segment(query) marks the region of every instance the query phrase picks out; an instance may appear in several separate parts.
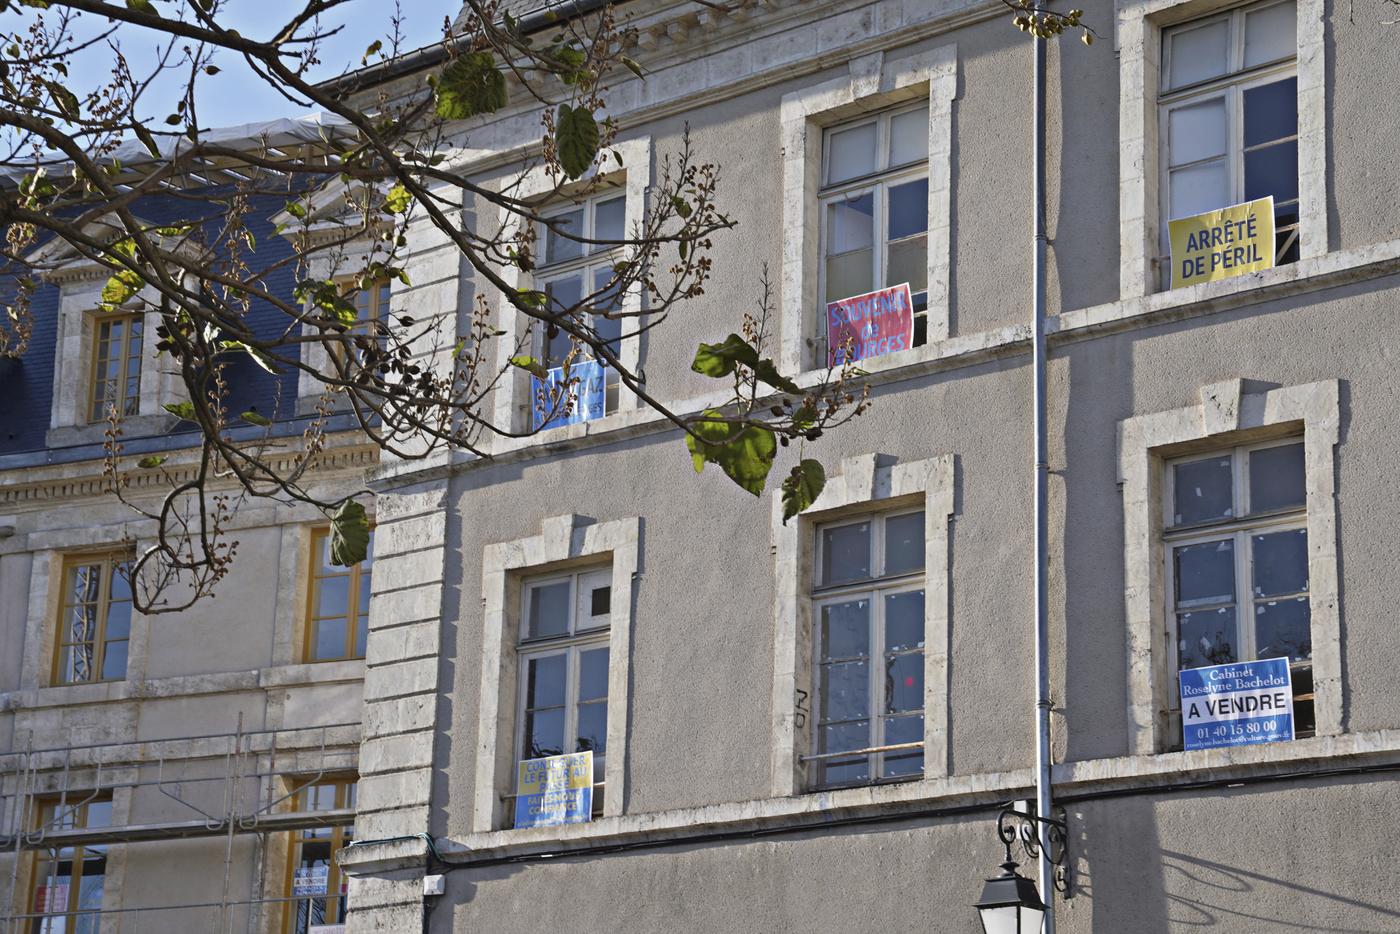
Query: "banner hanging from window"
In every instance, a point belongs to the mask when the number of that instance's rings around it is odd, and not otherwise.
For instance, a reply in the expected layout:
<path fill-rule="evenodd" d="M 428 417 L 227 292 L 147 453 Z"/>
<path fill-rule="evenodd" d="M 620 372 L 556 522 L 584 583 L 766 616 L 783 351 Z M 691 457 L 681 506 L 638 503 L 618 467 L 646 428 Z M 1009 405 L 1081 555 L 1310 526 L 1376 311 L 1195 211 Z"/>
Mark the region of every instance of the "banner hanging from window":
<path fill-rule="evenodd" d="M 914 311 L 909 283 L 899 285 L 832 302 L 826 305 L 829 364 L 835 366 L 910 348 L 912 344 Z"/>
<path fill-rule="evenodd" d="M 1273 200 L 1272 196 L 1169 222 L 1173 288 L 1214 281 L 1271 268 L 1275 266 L 1275 220 Z"/>
<path fill-rule="evenodd" d="M 593 755 L 591 750 L 579 753 L 526 760 L 519 762 L 519 769 L 514 826 L 518 828 L 552 826 L 590 821 L 592 813 Z"/>
<path fill-rule="evenodd" d="M 1179 671 L 1183 742 L 1186 750 L 1294 740 L 1293 695 L 1288 657 L 1267 659 Z"/>
<path fill-rule="evenodd" d="M 597 360 L 579 360 L 570 364 L 566 378 L 563 367 L 549 368 L 546 380 L 531 376 L 531 393 L 534 429 L 538 430 L 598 419 L 604 415 L 605 403 L 605 368 Z M 568 404 L 560 390 L 558 406 L 552 406 L 550 400 L 556 398 L 556 391 L 570 380 L 578 380 L 567 391 L 572 403 Z"/>

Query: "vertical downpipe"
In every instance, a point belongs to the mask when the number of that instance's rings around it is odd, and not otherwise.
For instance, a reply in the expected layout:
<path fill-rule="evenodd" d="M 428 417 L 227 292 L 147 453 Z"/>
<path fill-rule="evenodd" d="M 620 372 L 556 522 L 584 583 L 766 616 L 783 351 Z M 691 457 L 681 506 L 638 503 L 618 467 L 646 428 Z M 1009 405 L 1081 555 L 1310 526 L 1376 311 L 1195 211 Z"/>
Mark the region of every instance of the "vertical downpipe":
<path fill-rule="evenodd" d="M 1046 818 L 1052 817 L 1050 725 L 1051 708 L 1048 654 L 1048 461 L 1046 381 L 1046 340 L 1045 329 L 1047 241 L 1045 213 L 1045 161 L 1046 61 L 1048 40 L 1032 37 L 1034 52 L 1033 133 L 1034 269 L 1033 273 L 1034 305 L 1032 332 L 1035 458 L 1035 568 L 1034 577 L 1036 624 L 1035 635 L 1036 700 L 1036 793 L 1037 815 Z M 1041 837 L 1041 854 L 1039 862 L 1039 886 L 1043 901 L 1049 906 L 1045 916 L 1043 934 L 1055 934 L 1053 869 L 1041 824 L 1036 825 Z"/>

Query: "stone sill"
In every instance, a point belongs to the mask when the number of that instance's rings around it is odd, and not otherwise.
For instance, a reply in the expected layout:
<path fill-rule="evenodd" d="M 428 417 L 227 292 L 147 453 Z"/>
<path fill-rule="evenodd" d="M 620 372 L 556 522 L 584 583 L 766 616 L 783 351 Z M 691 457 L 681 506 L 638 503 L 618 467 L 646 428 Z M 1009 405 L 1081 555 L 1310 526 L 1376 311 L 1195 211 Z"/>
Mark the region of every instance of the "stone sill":
<path fill-rule="evenodd" d="M 1400 272 L 1400 239 L 1387 242 L 1330 253 L 1253 274 L 1060 313 L 1047 318 L 1046 329 L 1051 346 L 1206 315 Z M 975 365 L 1000 357 L 1030 353 L 1031 329 L 1029 323 L 953 337 L 906 351 L 862 361 L 867 383 L 878 386 Z M 452 469 L 461 470 L 492 461 L 515 461 L 636 438 L 671 430 L 672 424 L 651 408 L 633 407 L 593 421 L 558 427 L 523 438 L 501 439 L 486 458 L 453 451 Z M 409 462 L 375 472 L 375 489 L 382 491 L 442 475 L 441 460 L 420 471 Z M 666 403 L 675 414 L 685 416 L 724 405 L 730 394 L 723 390 Z M 804 389 L 817 385 L 824 371 L 806 371 L 794 380 Z"/>
<path fill-rule="evenodd" d="M 365 667 L 363 659 L 335 662 L 302 663 L 245 671 L 147 679 L 61 685 L 0 693 L 0 712 L 120 702 L 133 700 L 198 696 L 300 686 L 311 686 L 363 681 Z"/>
<path fill-rule="evenodd" d="M 837 790 L 606 818 L 589 823 L 521 830 L 506 830 L 437 839 L 436 846 L 444 861 L 474 862 L 547 853 L 565 855 L 572 851 L 626 843 L 672 841 L 683 845 L 687 839 L 704 833 L 759 831 L 809 822 L 815 830 L 825 821 L 877 814 L 885 816 L 929 808 L 990 807 L 1030 795 L 1034 780 L 1032 768 L 1004 772 L 930 779 L 899 784 Z M 1400 761 L 1400 729 L 1310 738 L 1285 743 L 1100 759 L 1057 764 L 1054 768 L 1055 794 L 1061 797 L 1159 786 L 1162 779 L 1232 780 Z M 340 863 L 366 874 L 425 854 L 425 845 L 416 842 L 358 846 L 355 852 L 341 851 Z"/>

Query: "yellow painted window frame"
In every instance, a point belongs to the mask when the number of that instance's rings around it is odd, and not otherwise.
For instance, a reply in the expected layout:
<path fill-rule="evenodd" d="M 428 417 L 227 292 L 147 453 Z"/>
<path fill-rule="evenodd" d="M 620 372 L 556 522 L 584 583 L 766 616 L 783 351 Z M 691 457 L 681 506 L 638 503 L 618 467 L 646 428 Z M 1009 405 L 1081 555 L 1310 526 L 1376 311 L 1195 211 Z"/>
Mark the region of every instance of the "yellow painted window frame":
<path fill-rule="evenodd" d="M 372 550 L 370 570 L 365 570 L 363 562 L 350 567 L 329 572 L 322 568 L 320 557 L 330 533 L 330 527 L 319 527 L 312 530 L 309 560 L 310 575 L 308 583 L 302 652 L 304 662 L 313 663 L 362 659 L 365 655 L 356 653 L 357 622 L 361 611 L 360 605 L 361 579 L 363 574 L 372 574 Z M 340 619 L 340 616 L 318 616 L 318 584 L 325 579 L 348 577 L 346 608 L 346 630 L 345 653 L 334 657 L 315 658 L 314 648 L 317 642 L 318 624 L 321 620 Z M 370 532 L 372 549 L 374 529 L 371 525 Z"/>
<path fill-rule="evenodd" d="M 135 355 L 130 354 L 130 334 L 133 324 L 141 325 L 142 332 L 141 339 L 144 340 L 144 314 L 137 312 L 120 312 L 97 316 L 94 321 L 93 341 L 89 373 L 87 404 L 88 422 L 93 423 L 102 421 L 107 418 L 107 413 L 114 404 L 122 416 L 135 415 L 135 411 L 127 411 L 129 401 L 139 407 L 140 392 L 139 387 L 142 357 L 139 347 Z M 116 381 L 115 397 L 99 398 L 99 387 L 106 384 L 106 379 L 98 381 L 99 361 L 105 359 L 102 353 L 104 345 L 111 342 L 103 340 L 103 331 L 118 322 L 127 324 L 127 331 L 118 348 L 121 375 Z M 127 382 L 134 377 L 137 382 L 136 396 L 128 397 L 126 390 Z"/>
<path fill-rule="evenodd" d="M 32 923 L 37 929 L 47 931 L 51 929 L 51 921 L 59 919 L 76 924 L 83 916 L 79 915 L 82 873 L 87 861 L 87 852 L 91 847 L 79 846 L 67 848 L 72 853 L 68 858 L 78 873 L 75 879 L 71 874 L 65 904 L 61 910 L 41 911 L 37 905 L 38 889 L 49 877 L 40 871 L 50 859 L 49 851 L 34 851 L 30 861 L 30 877 L 25 910 L 33 914 Z M 33 828 L 37 831 L 53 819 L 54 811 L 61 806 L 74 809 L 78 816 L 71 828 L 78 829 L 87 827 L 89 805 L 96 803 L 111 803 L 111 793 L 97 793 L 74 804 L 57 797 L 40 798 L 34 816 Z M 100 913 L 92 912 L 100 918 Z"/>
<path fill-rule="evenodd" d="M 61 590 L 51 672 L 51 685 L 77 684 L 124 680 L 125 670 L 121 678 L 103 679 L 100 674 L 105 664 L 108 625 L 113 575 L 117 572 L 118 566 L 131 560 L 133 556 L 127 552 L 108 552 L 69 556 L 64 559 L 61 580 Z M 76 604 L 73 600 L 72 573 L 81 566 L 97 566 L 101 567 L 96 624 L 92 641 L 94 647 L 91 677 L 84 679 L 68 679 L 63 676 L 63 649 L 68 646 L 76 646 L 84 643 L 65 640 L 69 614 Z M 113 641 L 131 641 L 129 632 L 126 639 Z"/>
<path fill-rule="evenodd" d="M 326 891 L 327 916 L 335 916 L 332 910 L 344 896 L 340 892 L 341 886 L 345 881 L 344 874 L 334 857 L 335 853 L 346 846 L 354 837 L 353 823 L 330 825 L 324 828 L 330 832 L 328 837 L 306 838 L 307 829 L 291 831 L 291 843 L 288 849 L 283 890 L 284 918 L 281 927 L 288 934 L 294 934 L 297 915 L 297 902 L 311 899 L 317 896 L 292 897 L 295 872 L 301 861 L 303 844 L 309 839 L 318 842 L 329 839 L 331 856 L 328 867 Z M 311 811 L 306 796 L 307 791 L 316 785 L 335 785 L 333 808 L 338 809 L 353 807 L 357 776 L 322 777 L 299 782 L 289 800 L 290 810 L 298 812 Z"/>

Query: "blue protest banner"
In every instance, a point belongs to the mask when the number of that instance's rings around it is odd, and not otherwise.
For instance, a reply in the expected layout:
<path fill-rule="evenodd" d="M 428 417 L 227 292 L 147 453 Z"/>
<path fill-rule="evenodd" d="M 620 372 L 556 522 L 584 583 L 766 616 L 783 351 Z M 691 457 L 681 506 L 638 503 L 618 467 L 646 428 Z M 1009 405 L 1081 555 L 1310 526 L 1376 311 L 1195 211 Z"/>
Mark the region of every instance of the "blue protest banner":
<path fill-rule="evenodd" d="M 531 376 L 531 393 L 534 428 L 538 430 L 597 419 L 603 417 L 605 402 L 605 367 L 596 360 L 580 360 L 570 364 L 567 380 L 574 381 L 567 391 L 572 404 L 568 404 L 560 392 L 558 405 L 551 406 L 550 400 L 556 399 L 556 389 L 566 384 L 563 367 L 549 368 L 546 380 Z"/>
<path fill-rule="evenodd" d="M 1179 680 L 1184 748 L 1188 750 L 1292 740 L 1294 736 L 1293 698 L 1288 658 L 1274 658 L 1179 671 Z"/>
<path fill-rule="evenodd" d="M 593 764 L 592 751 L 520 761 L 514 826 L 518 828 L 548 826 L 590 821 L 592 813 Z"/>

